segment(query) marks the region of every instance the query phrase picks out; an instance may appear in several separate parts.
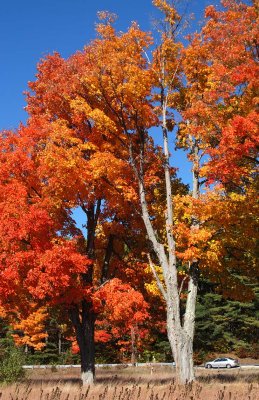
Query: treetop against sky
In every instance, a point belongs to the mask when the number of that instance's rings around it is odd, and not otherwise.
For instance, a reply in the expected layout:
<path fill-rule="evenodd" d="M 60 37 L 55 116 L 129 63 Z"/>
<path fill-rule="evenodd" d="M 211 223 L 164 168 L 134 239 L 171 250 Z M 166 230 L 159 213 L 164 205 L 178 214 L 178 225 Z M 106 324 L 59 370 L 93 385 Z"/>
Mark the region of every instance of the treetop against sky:
<path fill-rule="evenodd" d="M 94 2 L 83 0 L 46 0 L 42 2 L 13 0 L 1 2 L 0 25 L 0 35 L 1 39 L 0 46 L 2 58 L 0 69 L 1 102 L 0 119 L 0 129 L 16 129 L 20 122 L 25 122 L 28 114 L 24 111 L 25 99 L 23 92 L 27 90 L 27 82 L 35 80 L 36 66 L 40 59 L 47 55 L 56 51 L 60 53 L 62 57 L 67 57 L 76 51 L 82 49 L 85 44 L 95 37 L 95 24 L 98 11 L 107 10 L 119 15 L 115 25 L 117 30 L 126 31 L 133 21 L 137 21 L 142 29 L 149 31 L 154 28 L 154 21 L 162 17 L 159 12 L 152 4 L 152 0 L 133 0 L 129 1 L 109 0 L 98 0 Z M 204 8 L 210 4 L 220 4 L 215 0 L 185 0 L 178 2 L 179 9 L 187 15 L 193 13 L 196 17 L 192 20 L 188 30 L 195 31 L 203 17 Z M 181 154 L 175 158 L 175 166 L 180 166 L 185 160 Z M 182 174 L 182 178 L 188 183 L 191 179 L 191 175 L 186 172 Z M 185 170 L 189 170 L 190 166 L 186 164 Z"/>
<path fill-rule="evenodd" d="M 256 282 L 256 247 L 257 183 L 258 114 L 256 113 L 258 80 L 258 14 L 255 6 L 234 0 L 222 0 L 223 10 L 212 5 L 206 8 L 206 21 L 188 43 L 178 28 L 181 17 L 169 0 L 154 0 L 153 4 L 164 13 L 160 32 L 153 35 L 135 22 L 129 22 L 123 33 L 121 25 L 113 26 L 113 15 L 104 11 L 99 14 L 101 21 L 96 27 L 99 37 L 86 41 L 83 50 L 70 52 L 57 49 L 42 57 L 38 63 L 36 76 L 30 79 L 26 98 L 28 119 L 15 130 L 2 130 L 0 145 L 0 281 L 0 307 L 19 322 L 40 307 L 60 307 L 60 314 L 68 316 L 75 331 L 81 358 L 82 384 L 94 383 L 95 376 L 95 322 L 108 297 L 125 283 L 142 294 L 139 300 L 144 312 L 135 318 L 146 317 L 144 299 L 149 297 L 145 283 L 155 282 L 165 306 L 167 335 L 175 362 L 178 381 L 183 385 L 194 380 L 193 353 L 196 302 L 200 279 L 208 279 L 217 285 L 223 296 L 245 300 L 253 299 L 251 283 Z M 176 178 L 174 168 L 177 164 L 174 147 L 184 149 L 191 163 L 192 183 L 191 191 Z M 87 228 L 84 236 L 71 217 L 78 207 L 84 212 L 81 221 Z M 158 126 L 163 139 L 162 146 L 155 146 L 151 134 L 157 143 Z M 112 281 L 115 285 L 106 293 L 102 289 Z M 135 339 L 135 327 L 130 326 L 132 344 Z M 186 165 L 182 162 L 180 166 L 184 175 Z M 194 33 L 195 23 L 190 25 Z M 15 63 L 19 71 L 19 59 Z"/>
<path fill-rule="evenodd" d="M 81 50 L 85 44 L 95 37 L 95 23 L 97 19 L 97 11 L 106 10 L 117 14 L 116 29 L 125 31 L 130 25 L 132 21 L 137 21 L 143 30 L 152 30 L 152 21 L 160 16 L 159 11 L 152 6 L 152 0 L 133 0 L 129 1 L 109 0 L 98 0 L 94 2 L 83 0 L 46 0 L 42 2 L 13 0 L 13 1 L 1 1 L 0 26 L 0 44 L 2 60 L 0 67 L 1 102 L 0 121 L 0 129 L 16 128 L 20 121 L 25 121 L 26 115 L 23 109 L 25 102 L 23 93 L 27 88 L 27 81 L 34 80 L 37 62 L 47 54 L 58 51 L 63 57 L 67 57 L 77 50 Z M 197 27 L 197 21 L 202 18 L 204 8 L 209 4 L 219 2 L 214 0 L 184 0 L 181 7 L 187 14 L 194 13 L 197 19 L 192 24 L 193 28 Z"/>

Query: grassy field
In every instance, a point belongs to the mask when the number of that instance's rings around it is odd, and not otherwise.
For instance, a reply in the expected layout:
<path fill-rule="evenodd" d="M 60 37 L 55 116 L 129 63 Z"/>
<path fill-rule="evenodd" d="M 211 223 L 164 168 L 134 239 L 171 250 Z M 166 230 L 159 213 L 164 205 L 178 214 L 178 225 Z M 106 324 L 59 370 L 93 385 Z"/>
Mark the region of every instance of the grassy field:
<path fill-rule="evenodd" d="M 48 370 L 36 370 L 28 371 L 24 380 L 16 384 L 0 387 L 0 400 L 6 400 L 254 400 L 259 399 L 259 371 L 250 369 L 212 370 L 198 369 L 196 374 L 197 378 L 196 382 L 183 388 L 176 385 L 174 375 L 174 370 L 169 367 L 145 368 L 141 367 L 116 369 L 97 369 L 96 384 L 90 387 L 80 387 L 80 369 Z"/>

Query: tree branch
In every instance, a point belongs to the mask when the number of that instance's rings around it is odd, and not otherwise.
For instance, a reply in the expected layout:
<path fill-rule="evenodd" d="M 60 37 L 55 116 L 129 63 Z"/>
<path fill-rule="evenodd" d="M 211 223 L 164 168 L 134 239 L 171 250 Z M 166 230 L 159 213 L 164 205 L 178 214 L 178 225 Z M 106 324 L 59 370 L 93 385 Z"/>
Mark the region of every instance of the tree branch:
<path fill-rule="evenodd" d="M 165 289 L 164 288 L 163 284 L 158 276 L 153 263 L 151 259 L 151 257 L 149 253 L 147 255 L 149 262 L 150 267 L 154 276 L 156 280 L 157 285 L 160 291 L 163 296 L 164 299 L 167 303 L 167 294 Z"/>

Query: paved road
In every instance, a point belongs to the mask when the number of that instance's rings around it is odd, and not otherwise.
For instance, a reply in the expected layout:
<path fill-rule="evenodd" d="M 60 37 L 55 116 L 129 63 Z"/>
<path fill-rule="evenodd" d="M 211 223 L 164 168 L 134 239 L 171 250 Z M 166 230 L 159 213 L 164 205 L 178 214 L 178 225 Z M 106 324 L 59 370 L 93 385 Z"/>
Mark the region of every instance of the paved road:
<path fill-rule="evenodd" d="M 140 367 L 147 367 L 164 366 L 168 366 L 175 367 L 175 363 L 139 363 L 135 366 Z M 131 364 L 96 364 L 96 368 L 105 368 L 109 367 L 113 368 L 120 367 L 130 367 L 133 365 Z M 53 368 L 53 365 L 24 365 L 23 368 L 26 369 L 49 369 Z M 242 365 L 236 368 L 245 369 L 259 369 L 259 364 L 252 364 L 250 365 Z M 68 368 L 80 368 L 80 365 L 55 365 L 55 368 L 59 369 Z M 195 366 L 196 369 L 205 369 L 205 367 L 203 366 Z M 219 369 L 226 370 L 225 368 L 221 368 Z"/>

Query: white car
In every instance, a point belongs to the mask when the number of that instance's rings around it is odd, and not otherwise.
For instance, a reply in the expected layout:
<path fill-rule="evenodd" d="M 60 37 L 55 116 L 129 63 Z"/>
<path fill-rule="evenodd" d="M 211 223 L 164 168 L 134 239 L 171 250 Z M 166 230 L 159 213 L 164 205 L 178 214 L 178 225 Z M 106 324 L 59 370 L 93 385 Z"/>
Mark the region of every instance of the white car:
<path fill-rule="evenodd" d="M 238 361 L 238 360 L 231 358 L 225 358 L 221 357 L 223 358 L 218 358 L 212 361 L 205 363 L 205 368 L 230 368 L 239 367 L 240 365 Z"/>

